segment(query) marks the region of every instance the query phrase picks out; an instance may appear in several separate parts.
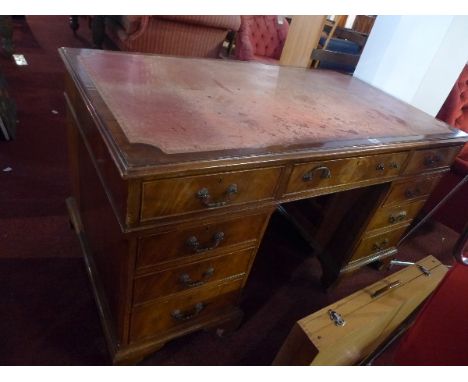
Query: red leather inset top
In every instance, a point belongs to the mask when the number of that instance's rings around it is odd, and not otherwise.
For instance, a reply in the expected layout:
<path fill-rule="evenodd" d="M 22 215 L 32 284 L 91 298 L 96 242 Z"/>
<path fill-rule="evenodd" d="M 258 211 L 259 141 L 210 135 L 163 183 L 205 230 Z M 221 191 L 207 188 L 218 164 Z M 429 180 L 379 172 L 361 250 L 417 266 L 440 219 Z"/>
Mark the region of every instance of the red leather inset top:
<path fill-rule="evenodd" d="M 101 96 L 117 120 L 131 143 L 143 143 L 155 146 L 167 154 L 178 153 L 206 152 L 216 150 L 282 147 L 320 142 L 387 137 L 419 137 L 431 134 L 448 134 L 447 125 L 355 78 L 328 71 L 287 68 L 261 64 L 207 59 L 180 58 L 165 56 L 135 55 L 100 51 L 78 56 L 80 61 L 84 65 Z"/>

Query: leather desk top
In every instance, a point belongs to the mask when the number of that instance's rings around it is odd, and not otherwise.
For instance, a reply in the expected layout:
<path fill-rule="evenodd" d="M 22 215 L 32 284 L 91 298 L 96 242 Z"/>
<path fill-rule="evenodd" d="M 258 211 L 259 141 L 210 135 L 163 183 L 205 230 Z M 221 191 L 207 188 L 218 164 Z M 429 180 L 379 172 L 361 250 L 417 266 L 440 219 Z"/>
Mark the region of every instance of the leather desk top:
<path fill-rule="evenodd" d="M 87 94 L 92 105 L 96 105 L 93 99 L 99 98 L 107 109 L 102 119 L 108 121 L 110 116 L 115 119 L 114 127 L 108 128 L 129 167 L 140 164 L 135 154 L 135 147 L 144 147 L 147 165 L 180 162 L 184 158 L 215 159 L 253 155 L 264 155 L 308 149 L 327 149 L 362 147 L 377 147 L 383 144 L 453 139 L 467 140 L 465 134 L 401 101 L 355 78 L 330 71 L 309 70 L 252 63 L 207 59 L 197 59 L 91 50 L 62 48 L 61 54 L 70 70 L 75 73 L 75 81 Z M 147 159 L 152 149 L 155 158 Z M 97 115 L 103 112 L 96 108 Z"/>

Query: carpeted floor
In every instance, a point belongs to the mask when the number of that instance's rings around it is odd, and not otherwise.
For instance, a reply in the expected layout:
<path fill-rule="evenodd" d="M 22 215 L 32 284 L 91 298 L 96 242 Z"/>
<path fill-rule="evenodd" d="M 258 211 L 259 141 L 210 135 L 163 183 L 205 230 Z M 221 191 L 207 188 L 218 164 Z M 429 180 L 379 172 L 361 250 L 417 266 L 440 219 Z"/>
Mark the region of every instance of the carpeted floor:
<path fill-rule="evenodd" d="M 0 142 L 0 288 L 2 292 L 0 303 L 0 365 L 94 365 L 109 364 L 104 338 L 84 267 L 77 238 L 70 229 L 64 200 L 69 194 L 63 80 L 64 68 L 57 52 L 59 46 L 90 47 L 90 32 L 84 19 L 76 38 L 68 27 L 68 18 L 63 16 L 37 16 L 15 21 L 14 37 L 15 53 L 23 53 L 30 65 L 18 68 L 10 59 L 0 58 L 0 66 L 9 83 L 10 93 L 17 103 L 19 120 L 17 139 L 11 142 Z M 219 338 L 208 332 L 201 331 L 173 341 L 144 361 L 144 365 L 269 365 L 295 321 L 387 275 L 370 268 L 363 269 L 352 278 L 345 279 L 332 291 L 323 294 L 319 285 L 320 267 L 307 246 L 292 227 L 279 215 L 274 215 L 256 260 L 243 297 L 244 323 L 238 331 L 225 338 Z M 457 237 L 455 232 L 440 224 L 429 224 L 401 249 L 400 259 L 413 260 L 432 254 L 447 264 L 451 262 L 450 251 Z M 1 172 L 7 166 L 12 167 L 12 172 Z"/>

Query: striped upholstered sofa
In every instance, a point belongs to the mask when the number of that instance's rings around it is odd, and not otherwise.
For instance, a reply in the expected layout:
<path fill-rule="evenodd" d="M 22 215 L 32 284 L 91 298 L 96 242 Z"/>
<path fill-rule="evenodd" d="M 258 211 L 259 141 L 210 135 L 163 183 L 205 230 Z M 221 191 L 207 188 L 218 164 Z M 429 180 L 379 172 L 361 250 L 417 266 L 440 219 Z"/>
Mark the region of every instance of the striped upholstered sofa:
<path fill-rule="evenodd" d="M 107 16 L 105 22 L 106 35 L 115 43 L 120 50 L 127 51 L 164 54 L 181 56 L 202 57 L 218 57 L 220 50 L 228 32 L 238 30 L 240 26 L 240 16 Z"/>

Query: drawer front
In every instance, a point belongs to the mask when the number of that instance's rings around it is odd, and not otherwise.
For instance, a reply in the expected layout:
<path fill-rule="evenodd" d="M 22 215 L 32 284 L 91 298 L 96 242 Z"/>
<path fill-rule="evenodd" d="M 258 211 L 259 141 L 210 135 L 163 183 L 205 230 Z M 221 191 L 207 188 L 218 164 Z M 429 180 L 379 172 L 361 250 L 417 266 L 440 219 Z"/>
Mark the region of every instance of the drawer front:
<path fill-rule="evenodd" d="M 171 269 L 159 272 L 155 274 L 137 277 L 134 286 L 134 296 L 133 303 L 137 304 L 171 294 L 200 287 L 211 282 L 244 277 L 248 271 L 251 260 L 255 249 L 251 248 L 245 250 L 214 258 L 192 264 Z"/>
<path fill-rule="evenodd" d="M 376 155 L 365 157 L 349 158 L 320 162 L 314 162 L 295 165 L 291 174 L 286 193 L 293 193 L 305 191 L 313 189 L 337 186 L 344 184 L 382 177 L 383 178 L 398 175 L 408 155 L 406 152 L 383 155 Z"/>
<path fill-rule="evenodd" d="M 410 222 L 414 218 L 424 205 L 425 200 L 415 202 L 400 206 L 393 206 L 385 208 L 379 208 L 374 215 L 369 224 L 367 228 L 368 231 L 398 224 L 405 222 Z"/>
<path fill-rule="evenodd" d="M 461 148 L 461 146 L 451 146 L 442 148 L 416 151 L 412 154 L 404 171 L 404 174 L 418 174 L 422 172 L 444 167 L 450 166 Z"/>
<path fill-rule="evenodd" d="M 239 245 L 243 243 L 251 245 L 259 240 L 264 226 L 268 218 L 269 214 L 249 216 L 207 224 L 200 224 L 199 226 L 180 230 L 176 230 L 155 235 L 140 238 L 136 265 L 137 270 L 154 265 L 183 258 L 189 260 L 188 256 L 194 259 L 211 255 L 227 250 L 234 245 Z"/>
<path fill-rule="evenodd" d="M 415 199 L 427 197 L 435 186 L 440 178 L 440 176 L 433 177 L 419 177 L 415 178 L 402 182 L 398 182 L 393 184 L 383 204 L 383 206 L 398 204 L 403 202 L 415 200 Z"/>
<path fill-rule="evenodd" d="M 157 218 L 178 215 L 190 212 L 212 209 L 249 202 L 273 199 L 281 171 L 280 167 L 260 169 L 216 174 L 166 179 L 143 182 L 141 214 L 141 222 Z"/>
<path fill-rule="evenodd" d="M 242 280 L 237 280 L 228 283 L 204 288 L 201 291 L 195 290 L 191 293 L 175 296 L 153 304 L 146 304 L 134 308 L 132 313 L 130 325 L 130 340 L 134 341 L 159 335 L 163 332 L 171 330 L 183 330 L 201 324 L 204 320 L 208 319 L 217 313 L 236 304 L 240 294 L 242 284 Z"/>
<path fill-rule="evenodd" d="M 377 235 L 363 238 L 351 258 L 350 262 L 356 261 L 364 258 L 378 254 L 381 251 L 389 249 L 395 246 L 398 242 L 406 230 L 408 225 L 404 226 L 392 231 Z"/>

